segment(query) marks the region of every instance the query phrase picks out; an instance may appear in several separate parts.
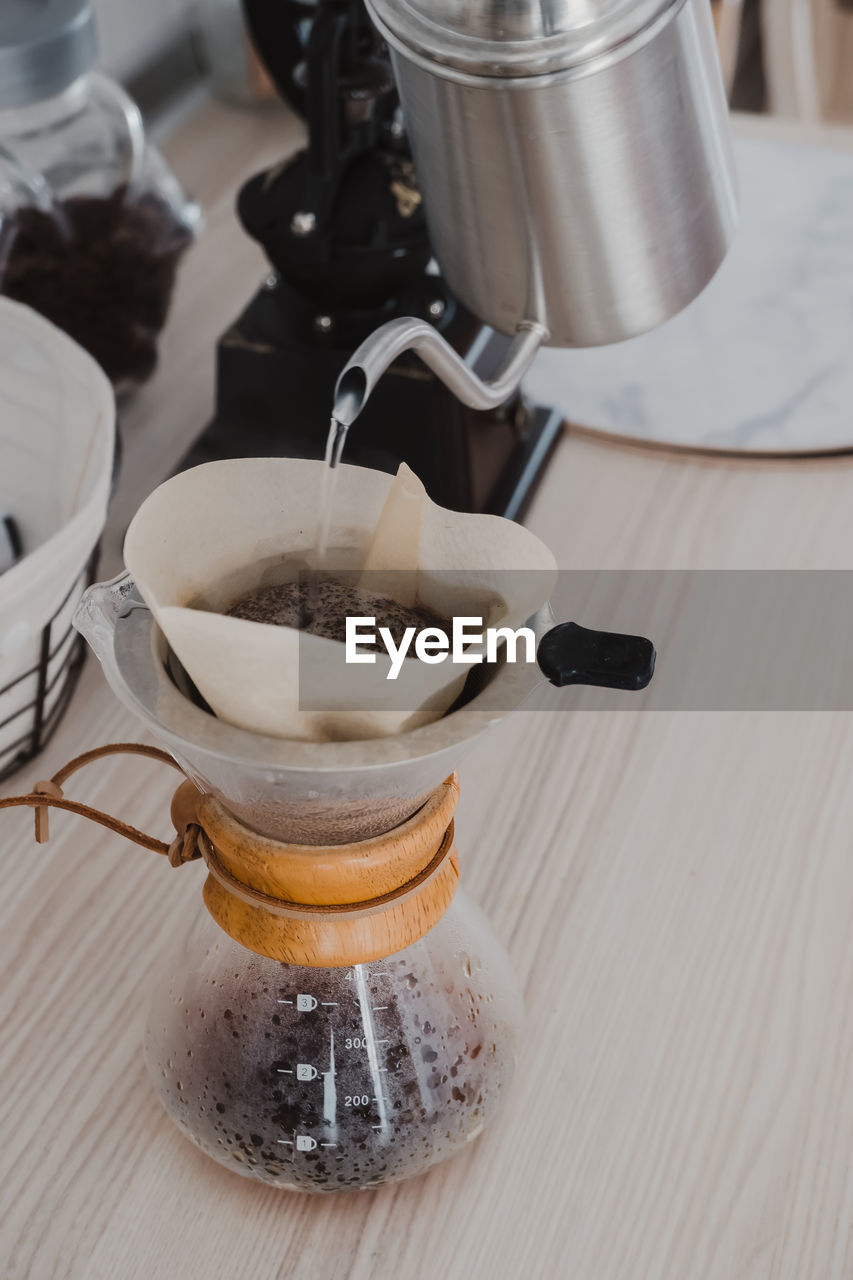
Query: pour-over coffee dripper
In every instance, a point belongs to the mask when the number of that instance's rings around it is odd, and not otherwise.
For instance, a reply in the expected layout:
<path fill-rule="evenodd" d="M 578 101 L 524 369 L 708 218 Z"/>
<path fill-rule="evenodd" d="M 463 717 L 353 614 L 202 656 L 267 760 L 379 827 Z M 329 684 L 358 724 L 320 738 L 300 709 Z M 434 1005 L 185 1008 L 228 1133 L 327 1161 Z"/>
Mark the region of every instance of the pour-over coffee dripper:
<path fill-rule="evenodd" d="M 172 806 L 177 828 L 195 830 L 209 873 L 204 892 L 206 909 L 180 939 L 153 996 L 145 1052 L 153 1082 L 170 1116 L 198 1146 L 227 1167 L 275 1186 L 322 1191 L 369 1187 L 420 1172 L 477 1136 L 510 1082 L 522 1007 L 509 962 L 483 916 L 457 887 L 458 869 L 452 818 L 459 787 L 453 770 L 471 743 L 544 680 L 640 688 L 650 679 L 654 653 L 648 641 L 586 632 L 570 623 L 556 628 L 547 606 L 533 620 L 543 670 L 500 663 L 480 668 L 456 707 L 441 719 L 404 734 L 363 742 L 304 742 L 264 737 L 229 725 L 206 710 L 127 575 L 89 590 L 76 621 L 95 650 L 113 690 L 162 742 L 188 776 Z"/>
<path fill-rule="evenodd" d="M 166 748 L 201 791 L 218 797 L 229 813 L 255 831 L 276 839 L 319 845 L 367 839 L 386 832 L 412 816 L 460 762 L 479 736 L 521 706 L 541 685 L 589 684 L 631 691 L 644 689 L 653 675 L 655 648 L 644 638 L 588 630 L 572 623 L 557 624 L 548 604 L 528 621 L 537 638 L 538 665 L 499 661 L 473 668 L 461 697 L 444 717 L 406 733 L 365 741 L 304 742 L 255 734 L 231 725 L 211 713 L 166 642 L 128 572 L 88 590 L 74 619 L 96 654 L 112 690 Z"/>

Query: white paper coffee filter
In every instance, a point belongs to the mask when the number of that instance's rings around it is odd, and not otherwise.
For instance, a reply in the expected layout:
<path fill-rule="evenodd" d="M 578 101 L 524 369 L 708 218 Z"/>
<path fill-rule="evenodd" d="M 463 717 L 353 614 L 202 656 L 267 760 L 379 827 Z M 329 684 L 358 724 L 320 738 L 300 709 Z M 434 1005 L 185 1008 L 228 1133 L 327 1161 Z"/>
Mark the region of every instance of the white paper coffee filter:
<path fill-rule="evenodd" d="M 346 665 L 341 643 L 285 628 L 215 613 L 258 586 L 283 581 L 282 562 L 310 555 L 315 546 L 324 464 L 316 460 L 278 459 L 235 459 L 206 464 L 168 480 L 145 501 L 132 522 L 125 541 L 125 563 L 178 659 L 218 717 L 249 731 L 298 740 L 368 739 L 403 732 L 440 717 L 458 696 L 468 672 L 449 662 L 434 666 L 407 658 L 396 681 L 385 679 L 392 660 L 383 652 L 373 664 Z M 482 601 L 490 601 L 488 621 L 518 627 L 547 600 L 557 570 L 551 552 L 527 530 L 501 518 L 450 512 L 432 503 L 407 467 L 395 478 L 383 472 L 343 464 L 338 478 L 329 541 L 331 570 L 369 569 L 368 588 L 374 592 L 384 570 L 392 571 L 396 585 L 411 572 L 416 577 L 418 601 L 439 613 L 482 612 Z M 300 707 L 300 664 L 323 676 L 324 711 Z"/>

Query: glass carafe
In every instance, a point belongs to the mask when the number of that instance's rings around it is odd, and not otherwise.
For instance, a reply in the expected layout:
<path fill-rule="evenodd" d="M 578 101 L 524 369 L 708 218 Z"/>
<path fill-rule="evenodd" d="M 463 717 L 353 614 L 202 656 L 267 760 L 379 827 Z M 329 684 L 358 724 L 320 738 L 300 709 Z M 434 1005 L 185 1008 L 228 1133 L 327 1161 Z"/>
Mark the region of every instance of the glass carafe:
<path fill-rule="evenodd" d="M 152 999 L 146 1037 L 146 1061 L 156 1090 L 174 1123 L 204 1152 L 232 1170 L 278 1187 L 322 1192 L 367 1188 L 422 1172 L 475 1138 L 505 1093 L 514 1068 L 521 1008 L 516 982 L 504 952 L 480 910 L 459 890 L 446 913 L 425 935 L 401 951 L 367 963 L 336 967 L 294 966 L 253 953 L 228 937 L 205 911 L 166 961 Z"/>
<path fill-rule="evenodd" d="M 483 731 L 500 722 L 500 708 L 520 704 L 532 687 L 520 667 L 499 663 L 483 689 L 437 722 L 373 741 L 307 742 L 262 737 L 219 720 L 198 703 L 128 575 L 89 590 L 74 619 L 97 653 L 113 691 L 170 752 L 186 776 L 171 807 L 181 862 L 192 832 L 208 868 L 203 912 L 166 956 L 147 1022 L 146 1057 L 154 1084 L 169 1114 L 197 1146 L 228 1168 L 277 1187 L 324 1191 L 372 1187 L 423 1171 L 474 1139 L 508 1089 L 518 1045 L 522 1006 L 511 965 L 484 917 L 459 889 L 453 818 L 460 787 L 453 769 Z M 640 687 L 650 679 L 654 650 L 634 637 L 608 637 L 621 643 L 599 649 L 614 658 L 605 681 L 616 687 Z M 544 661 L 558 684 L 577 677 L 589 657 L 569 663 L 557 637 Z M 561 632 L 603 638 L 567 623 L 555 629 L 548 609 L 533 621 L 547 638 Z"/>

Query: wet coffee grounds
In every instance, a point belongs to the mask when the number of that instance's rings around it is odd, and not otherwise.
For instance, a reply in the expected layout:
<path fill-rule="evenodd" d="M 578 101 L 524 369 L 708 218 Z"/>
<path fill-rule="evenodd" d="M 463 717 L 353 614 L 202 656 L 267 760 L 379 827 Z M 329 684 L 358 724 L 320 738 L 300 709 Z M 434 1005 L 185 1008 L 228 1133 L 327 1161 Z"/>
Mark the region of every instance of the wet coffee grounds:
<path fill-rule="evenodd" d="M 398 646 L 407 627 L 413 627 L 418 631 L 428 627 L 437 627 L 447 634 L 451 625 L 448 619 L 422 606 L 405 606 L 384 595 L 373 593 L 335 578 L 326 578 L 317 580 L 289 582 L 281 585 L 258 588 L 242 597 L 228 608 L 226 615 L 269 624 L 292 627 L 342 642 L 346 633 L 347 616 L 374 617 L 376 632 L 381 626 L 388 629 Z M 365 643 L 358 648 L 368 651 L 379 648 Z"/>
<path fill-rule="evenodd" d="M 58 203 L 53 213 L 33 207 L 19 208 L 4 226 L 4 266 L 2 272 L 2 293 L 37 310 L 76 340 L 94 357 L 114 383 L 145 381 L 157 364 L 157 339 L 169 312 L 178 261 L 192 239 L 191 231 L 158 196 L 150 195 L 130 199 L 124 186 L 108 197 L 73 197 Z"/>
<path fill-rule="evenodd" d="M 419 945 L 376 963 L 337 969 L 307 969 L 241 953 L 229 939 L 210 949 L 190 988 L 185 974 L 174 976 L 160 1022 L 150 1024 L 146 1052 L 149 1069 L 168 1112 L 183 1131 L 208 1155 L 242 1174 L 279 1187 L 324 1192 L 370 1188 L 420 1172 L 475 1137 L 499 1101 L 514 1067 L 514 1039 L 492 1005 L 492 995 L 478 979 L 477 959 L 460 953 L 439 963 Z"/>

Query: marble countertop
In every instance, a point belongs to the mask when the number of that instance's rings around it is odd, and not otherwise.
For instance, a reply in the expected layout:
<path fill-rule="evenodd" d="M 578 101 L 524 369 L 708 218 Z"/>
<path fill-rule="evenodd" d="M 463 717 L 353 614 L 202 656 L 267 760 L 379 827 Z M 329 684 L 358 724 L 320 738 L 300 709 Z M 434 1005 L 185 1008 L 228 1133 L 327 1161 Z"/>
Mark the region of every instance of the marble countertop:
<path fill-rule="evenodd" d="M 813 453 L 853 448 L 853 150 L 847 131 L 820 135 L 821 145 L 779 139 L 757 122 L 740 124 L 735 143 L 741 195 L 741 222 L 733 248 L 712 282 L 694 303 L 663 327 L 621 344 L 589 350 L 543 350 L 524 386 L 538 402 L 557 405 L 571 423 L 625 437 L 702 449 L 770 453 Z"/>

